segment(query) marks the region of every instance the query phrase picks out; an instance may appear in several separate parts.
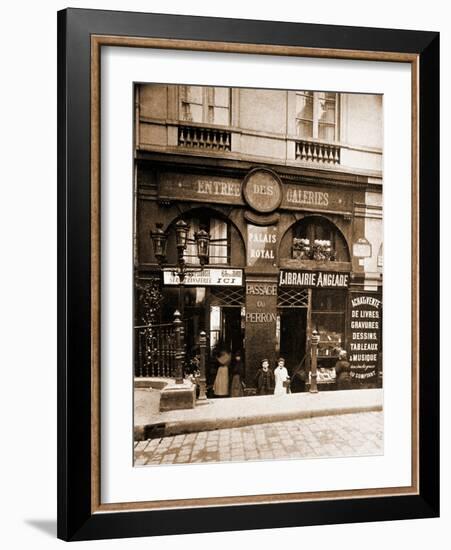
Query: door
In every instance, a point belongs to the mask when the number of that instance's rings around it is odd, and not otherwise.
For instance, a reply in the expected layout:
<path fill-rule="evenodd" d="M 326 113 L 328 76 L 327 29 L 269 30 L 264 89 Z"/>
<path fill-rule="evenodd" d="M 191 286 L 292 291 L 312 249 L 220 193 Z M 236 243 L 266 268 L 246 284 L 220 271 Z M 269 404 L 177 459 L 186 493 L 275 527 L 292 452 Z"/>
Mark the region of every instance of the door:
<path fill-rule="evenodd" d="M 284 358 L 286 366 L 290 375 L 296 367 L 300 364 L 304 357 L 306 350 L 307 307 L 295 307 L 293 308 L 280 308 L 280 356 Z"/>

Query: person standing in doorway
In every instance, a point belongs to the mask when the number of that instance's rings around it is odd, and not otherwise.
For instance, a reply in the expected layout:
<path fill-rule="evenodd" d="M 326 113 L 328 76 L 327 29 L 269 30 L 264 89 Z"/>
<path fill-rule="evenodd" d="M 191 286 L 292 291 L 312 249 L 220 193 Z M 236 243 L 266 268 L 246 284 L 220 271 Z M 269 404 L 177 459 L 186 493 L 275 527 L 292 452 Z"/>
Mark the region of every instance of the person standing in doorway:
<path fill-rule="evenodd" d="M 288 372 L 285 366 L 285 361 L 283 358 L 279 358 L 277 366 L 274 371 L 275 385 L 274 394 L 277 395 L 288 394 L 289 377 Z"/>
<path fill-rule="evenodd" d="M 243 380 L 244 376 L 244 368 L 241 356 L 241 350 L 234 353 L 232 364 L 231 384 L 230 393 L 230 397 L 240 397 L 244 395 L 244 384 Z"/>
<path fill-rule="evenodd" d="M 229 371 L 231 360 L 231 353 L 225 350 L 223 350 L 218 353 L 217 358 L 218 367 L 215 378 L 213 387 L 214 397 L 227 397 L 229 394 Z"/>
<path fill-rule="evenodd" d="M 263 359 L 260 367 L 257 373 L 255 381 L 257 390 L 257 395 L 268 395 L 273 394 L 274 390 L 274 375 L 269 367 L 269 363 L 268 359 Z"/>

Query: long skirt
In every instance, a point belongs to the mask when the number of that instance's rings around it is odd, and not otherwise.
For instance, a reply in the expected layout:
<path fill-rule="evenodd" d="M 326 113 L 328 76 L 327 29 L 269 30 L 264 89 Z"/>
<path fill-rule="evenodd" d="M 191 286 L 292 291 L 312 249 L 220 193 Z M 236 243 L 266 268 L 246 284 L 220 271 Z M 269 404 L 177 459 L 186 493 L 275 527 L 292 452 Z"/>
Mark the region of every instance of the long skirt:
<path fill-rule="evenodd" d="M 227 396 L 229 393 L 229 370 L 227 366 L 220 366 L 217 371 L 214 383 L 213 389 L 215 396 Z"/>
<path fill-rule="evenodd" d="M 235 374 L 232 378 L 231 387 L 231 397 L 239 397 L 244 395 L 243 386 L 241 380 L 241 378 L 239 374 Z"/>

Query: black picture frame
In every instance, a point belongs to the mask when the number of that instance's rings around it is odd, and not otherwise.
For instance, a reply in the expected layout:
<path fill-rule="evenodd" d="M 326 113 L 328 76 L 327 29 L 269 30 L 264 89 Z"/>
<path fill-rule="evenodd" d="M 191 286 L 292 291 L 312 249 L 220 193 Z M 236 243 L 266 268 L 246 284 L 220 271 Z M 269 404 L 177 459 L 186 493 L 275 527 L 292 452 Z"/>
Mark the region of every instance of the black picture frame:
<path fill-rule="evenodd" d="M 431 32 L 291 23 L 77 9 L 69 9 L 58 12 L 58 537 L 65 540 L 80 540 L 267 528 L 435 517 L 439 515 L 439 68 L 439 33 Z M 92 507 L 91 370 L 92 342 L 91 309 L 92 302 L 91 258 L 91 39 L 92 35 L 101 35 L 299 47 L 348 51 L 393 52 L 416 55 L 418 59 L 418 90 L 419 112 L 418 124 L 419 228 L 419 380 L 418 391 L 419 413 L 419 490 L 417 495 L 387 496 L 244 505 L 143 510 L 96 513 Z"/>

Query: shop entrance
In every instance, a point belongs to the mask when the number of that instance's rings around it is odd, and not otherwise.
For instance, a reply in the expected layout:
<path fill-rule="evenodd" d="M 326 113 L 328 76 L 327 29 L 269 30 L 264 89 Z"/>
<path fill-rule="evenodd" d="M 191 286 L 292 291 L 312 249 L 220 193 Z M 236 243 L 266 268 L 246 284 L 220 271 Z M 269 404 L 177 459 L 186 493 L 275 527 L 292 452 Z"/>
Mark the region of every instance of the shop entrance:
<path fill-rule="evenodd" d="M 221 348 L 229 351 L 232 353 L 242 350 L 243 342 L 242 315 L 242 308 L 234 306 L 210 306 L 210 346 L 213 353 L 217 349 Z"/>
<path fill-rule="evenodd" d="M 311 289 L 283 288 L 279 288 L 278 299 L 278 331 L 279 353 L 285 360 L 290 377 L 297 368 L 302 364 L 310 364 L 306 355 L 308 349 L 307 345 L 307 341 L 310 323 L 310 319 Z"/>
<path fill-rule="evenodd" d="M 280 308 L 280 356 L 284 358 L 286 366 L 290 375 L 291 375 L 304 359 L 306 352 L 307 324 L 307 308 L 303 307 L 297 307 L 293 308 Z"/>

